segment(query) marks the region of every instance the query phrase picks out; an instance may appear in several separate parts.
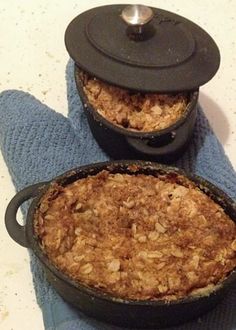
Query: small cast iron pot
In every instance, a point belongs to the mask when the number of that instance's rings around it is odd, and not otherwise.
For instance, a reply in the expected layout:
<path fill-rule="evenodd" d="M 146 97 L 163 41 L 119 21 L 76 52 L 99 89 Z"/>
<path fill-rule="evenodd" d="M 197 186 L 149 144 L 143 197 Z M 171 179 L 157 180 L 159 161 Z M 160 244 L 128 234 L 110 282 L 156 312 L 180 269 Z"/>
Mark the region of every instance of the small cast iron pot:
<path fill-rule="evenodd" d="M 232 271 L 230 275 L 213 291 L 206 296 L 190 297 L 169 302 L 159 301 L 139 301 L 118 299 L 95 289 L 89 288 L 79 283 L 74 281 L 53 266 L 53 265 L 40 248 L 37 236 L 34 232 L 34 219 L 35 213 L 40 204 L 40 200 L 52 183 L 56 182 L 63 186 L 65 186 L 77 180 L 97 173 L 105 169 L 113 173 L 128 173 L 134 175 L 137 173 L 156 176 L 162 174 L 167 174 L 173 176 L 183 175 L 196 183 L 196 185 L 222 207 L 232 220 L 236 222 L 236 208 L 235 203 L 220 190 L 207 181 L 197 176 L 187 175 L 182 171 L 178 169 L 154 163 L 141 161 L 118 161 L 114 162 L 108 162 L 85 166 L 72 170 L 56 178 L 50 182 L 43 182 L 28 187 L 16 194 L 9 204 L 6 211 L 5 220 L 6 227 L 9 234 L 17 243 L 25 247 L 31 248 L 41 263 L 46 273 L 48 280 L 64 299 L 88 315 L 100 320 L 121 326 L 141 328 L 157 328 L 175 325 L 191 320 L 212 309 L 226 294 L 236 281 L 236 270 Z M 25 226 L 19 225 L 16 218 L 17 211 L 22 203 L 30 198 L 34 198 L 29 208 Z"/>
<path fill-rule="evenodd" d="M 82 101 L 85 113 L 91 130 L 93 135 L 100 146 L 106 153 L 114 159 L 139 159 L 159 161 L 165 163 L 172 162 L 181 156 L 189 143 L 193 132 L 197 114 L 197 103 L 199 94 L 198 90 L 189 92 L 189 103 L 185 112 L 181 118 L 174 124 L 164 129 L 150 132 L 135 132 L 115 125 L 99 114 L 89 102 L 87 97 L 83 89 L 83 82 L 80 74 L 81 70 L 75 64 L 75 79 L 79 95 Z"/>

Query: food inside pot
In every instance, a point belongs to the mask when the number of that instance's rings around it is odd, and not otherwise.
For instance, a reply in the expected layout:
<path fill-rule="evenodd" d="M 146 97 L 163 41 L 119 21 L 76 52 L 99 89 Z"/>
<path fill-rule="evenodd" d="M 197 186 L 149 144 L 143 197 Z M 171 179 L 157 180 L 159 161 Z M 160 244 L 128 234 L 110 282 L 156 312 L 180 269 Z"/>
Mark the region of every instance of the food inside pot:
<path fill-rule="evenodd" d="M 35 216 L 35 230 L 42 248 L 52 263 L 61 271 L 80 283 L 124 299 L 145 300 L 163 300 L 170 301 L 189 296 L 207 294 L 216 288 L 236 266 L 236 225 L 218 204 L 187 179 L 179 175 L 161 175 L 157 177 L 143 174 L 112 174 L 104 169 L 100 173 L 73 182 L 64 187 L 54 183 L 41 200 Z"/>
<path fill-rule="evenodd" d="M 168 94 L 148 93 L 138 93 L 117 87 L 104 82 L 96 78 L 91 77 L 85 73 L 81 73 L 81 77 L 84 85 L 83 89 L 90 103 L 99 114 L 112 123 L 121 127 L 134 131 L 147 132 L 161 130 L 170 126 L 177 122 L 182 117 L 186 110 L 189 102 L 187 93 Z"/>

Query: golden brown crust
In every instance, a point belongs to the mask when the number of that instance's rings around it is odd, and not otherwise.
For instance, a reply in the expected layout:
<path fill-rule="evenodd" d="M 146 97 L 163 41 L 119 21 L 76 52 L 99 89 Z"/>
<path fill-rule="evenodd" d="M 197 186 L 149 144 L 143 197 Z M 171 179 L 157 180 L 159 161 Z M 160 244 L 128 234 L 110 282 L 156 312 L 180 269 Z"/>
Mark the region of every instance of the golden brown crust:
<path fill-rule="evenodd" d="M 98 79 L 91 78 L 84 74 L 82 74 L 82 80 L 84 83 L 84 91 L 90 103 L 101 115 L 114 124 L 130 130 L 145 132 L 164 129 L 172 125 L 179 120 L 186 110 L 187 104 L 188 104 L 187 95 L 182 93 L 176 94 L 166 94 L 148 93 L 144 94 L 140 93 L 133 93 L 125 89 L 124 89 L 110 85 Z"/>
<path fill-rule="evenodd" d="M 81 283 L 96 288 L 120 298 L 140 300 L 172 300 L 207 291 L 219 284 L 236 266 L 236 224 L 224 213 L 223 209 L 191 183 L 184 186 L 162 176 L 158 178 L 141 174 L 134 175 L 122 174 L 111 174 L 105 170 L 94 176 L 90 176 L 75 182 L 65 187 L 52 186 L 48 193 L 42 201 L 35 218 L 35 229 L 40 239 L 43 248 L 51 261 L 62 271 Z"/>

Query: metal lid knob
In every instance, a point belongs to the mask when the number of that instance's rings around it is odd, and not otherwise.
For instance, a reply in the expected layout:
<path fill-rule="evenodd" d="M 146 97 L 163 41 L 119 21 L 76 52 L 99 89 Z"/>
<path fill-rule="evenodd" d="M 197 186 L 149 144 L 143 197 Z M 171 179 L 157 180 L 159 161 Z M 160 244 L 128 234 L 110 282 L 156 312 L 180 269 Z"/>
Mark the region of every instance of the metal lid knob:
<path fill-rule="evenodd" d="M 152 9 L 146 6 L 142 5 L 129 5 L 124 8 L 121 14 L 122 19 L 129 25 L 133 25 L 138 26 L 136 25 L 141 25 L 141 26 L 150 22 L 154 15 Z"/>
<path fill-rule="evenodd" d="M 131 39 L 141 40 L 144 38 L 145 40 L 145 28 L 147 25 L 152 19 L 154 15 L 152 9 L 146 6 L 140 5 L 129 5 L 131 6 L 127 6 L 122 10 L 121 15 L 122 18 L 128 26 L 127 33 Z"/>

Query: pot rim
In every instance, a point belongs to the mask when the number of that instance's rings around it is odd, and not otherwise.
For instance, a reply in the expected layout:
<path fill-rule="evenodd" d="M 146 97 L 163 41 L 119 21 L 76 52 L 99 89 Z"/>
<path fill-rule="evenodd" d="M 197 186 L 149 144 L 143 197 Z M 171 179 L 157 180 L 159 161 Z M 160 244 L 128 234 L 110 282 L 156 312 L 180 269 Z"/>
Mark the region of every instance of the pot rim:
<path fill-rule="evenodd" d="M 92 105 L 89 101 L 83 89 L 83 84 L 82 80 L 78 74 L 82 71 L 75 62 L 74 67 L 74 73 L 76 85 L 84 107 L 85 111 L 89 111 L 93 115 L 94 119 L 98 121 L 108 128 L 115 131 L 117 133 L 127 136 L 136 138 L 147 139 L 147 138 L 151 139 L 155 137 L 162 136 L 169 133 L 173 132 L 179 128 L 186 120 L 197 104 L 198 99 L 199 95 L 199 88 L 195 90 L 191 91 L 187 91 L 190 100 L 187 106 L 186 110 L 179 120 L 173 124 L 163 129 L 146 132 L 132 131 L 114 124 L 101 115 L 99 113 Z"/>
<path fill-rule="evenodd" d="M 57 183 L 66 185 L 79 179 L 79 177 L 86 177 L 89 175 L 93 175 L 105 169 L 119 173 L 123 170 L 131 174 L 141 171 L 161 172 L 166 174 L 175 172 L 178 175 L 182 175 L 193 182 L 205 193 L 214 198 L 216 202 L 224 208 L 229 209 L 230 213 L 234 214 L 229 217 L 236 223 L 236 203 L 220 189 L 204 178 L 186 172 L 178 168 L 153 162 L 143 161 L 122 160 L 120 161 L 110 161 L 81 166 L 68 171 L 54 178 L 42 189 L 38 195 L 32 202 L 28 211 L 26 222 L 26 226 L 27 240 L 31 249 L 44 266 L 58 278 L 75 289 L 93 297 L 94 298 L 118 304 L 122 304 L 136 306 L 153 306 L 183 305 L 207 298 L 218 293 L 218 291 L 226 289 L 234 283 L 236 283 L 236 268 L 228 274 L 229 275 L 212 290 L 207 294 L 203 295 L 189 296 L 185 298 L 170 301 L 162 300 L 144 300 L 124 299 L 116 297 L 111 294 L 103 292 L 97 289 L 89 287 L 72 279 L 54 266 L 40 247 L 37 237 L 34 231 L 34 216 L 41 199 L 52 184 Z M 139 168 L 134 171 L 127 169 L 132 165 L 136 166 Z M 148 175 L 152 175 L 152 173 L 145 173 Z"/>

